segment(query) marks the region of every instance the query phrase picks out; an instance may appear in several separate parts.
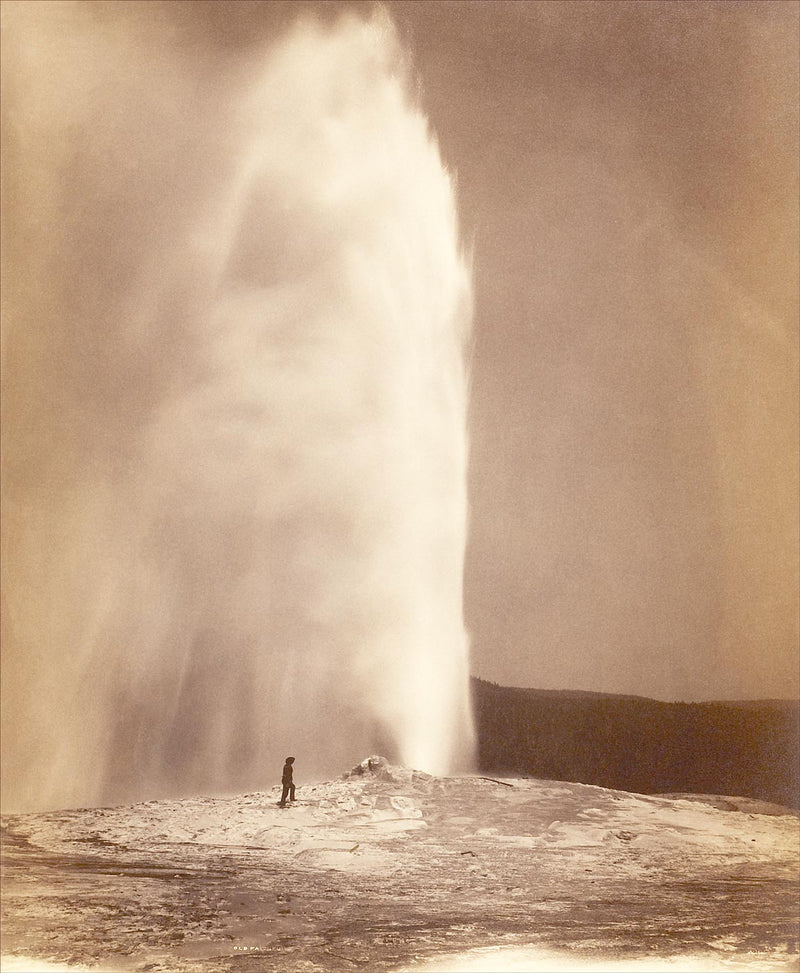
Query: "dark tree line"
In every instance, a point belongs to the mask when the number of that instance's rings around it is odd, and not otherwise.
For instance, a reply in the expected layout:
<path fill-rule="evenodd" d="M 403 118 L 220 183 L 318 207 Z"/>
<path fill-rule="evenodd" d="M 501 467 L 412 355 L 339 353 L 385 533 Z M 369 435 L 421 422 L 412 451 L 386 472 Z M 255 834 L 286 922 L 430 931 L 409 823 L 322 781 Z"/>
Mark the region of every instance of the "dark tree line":
<path fill-rule="evenodd" d="M 510 688 L 473 678 L 472 691 L 478 738 L 479 764 L 482 773 L 512 774 L 585 783 L 640 793 L 679 792 L 744 796 L 800 808 L 800 703 L 793 701 L 666 703 L 639 697 Z"/>

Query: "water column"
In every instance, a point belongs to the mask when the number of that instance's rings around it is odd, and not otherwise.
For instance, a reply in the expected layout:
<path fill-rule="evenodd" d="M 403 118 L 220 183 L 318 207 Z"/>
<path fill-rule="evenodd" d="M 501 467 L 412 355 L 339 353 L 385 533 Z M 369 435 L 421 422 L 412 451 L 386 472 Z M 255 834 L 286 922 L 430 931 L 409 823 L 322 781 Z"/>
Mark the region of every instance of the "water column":
<path fill-rule="evenodd" d="M 148 390 L 90 411 L 70 449 L 76 467 L 83 453 L 103 458 L 28 521 L 21 547 L 27 554 L 51 544 L 57 568 L 43 568 L 34 556 L 27 591 L 11 590 L 15 605 L 34 597 L 39 611 L 15 611 L 11 634 L 19 652 L 45 651 L 48 665 L 20 669 L 28 683 L 19 703 L 38 743 L 22 791 L 52 805 L 122 801 L 177 794 L 253 789 L 274 783 L 285 753 L 297 754 L 297 780 L 339 774 L 372 751 L 434 773 L 467 768 L 473 751 L 468 693 L 468 642 L 462 616 L 462 576 L 466 531 L 467 389 L 464 353 L 471 317 L 471 275 L 460 244 L 453 184 L 415 97 L 409 65 L 385 13 L 369 19 L 348 15 L 332 26 L 301 22 L 263 59 L 241 72 L 218 107 L 186 120 L 195 144 L 207 133 L 209 149 L 186 158 L 186 182 L 174 179 L 180 207 L 149 202 L 159 229 L 137 253 L 114 323 L 97 338 L 100 356 L 121 369 L 135 348 L 136 377 Z M 141 179 L 159 181 L 158 156 L 139 159 Z M 46 616 L 70 600 L 69 625 Z M 80 599 L 65 593 L 79 572 Z"/>

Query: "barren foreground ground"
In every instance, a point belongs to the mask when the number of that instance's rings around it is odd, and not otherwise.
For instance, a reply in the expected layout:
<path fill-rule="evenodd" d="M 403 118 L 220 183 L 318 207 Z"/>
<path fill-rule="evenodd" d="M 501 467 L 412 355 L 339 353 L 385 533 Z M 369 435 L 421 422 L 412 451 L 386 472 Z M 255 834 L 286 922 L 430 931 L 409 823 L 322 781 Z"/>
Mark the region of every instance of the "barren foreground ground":
<path fill-rule="evenodd" d="M 742 798 L 647 797 L 590 786 L 547 781 L 438 778 L 365 761 L 364 772 L 331 782 L 298 788 L 296 806 L 277 808 L 278 789 L 226 798 L 150 802 L 135 806 L 10 816 L 3 821 L 3 970 L 88 969 L 182 973 L 342 971 L 472 970 L 798 970 L 800 831 L 796 814 Z"/>

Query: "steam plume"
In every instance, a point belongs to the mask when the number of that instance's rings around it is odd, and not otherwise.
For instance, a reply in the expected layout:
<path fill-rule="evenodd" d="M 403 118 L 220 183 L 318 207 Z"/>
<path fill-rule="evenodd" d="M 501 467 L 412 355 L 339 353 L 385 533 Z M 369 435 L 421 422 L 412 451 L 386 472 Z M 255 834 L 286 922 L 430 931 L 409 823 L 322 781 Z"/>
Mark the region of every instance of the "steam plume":
<path fill-rule="evenodd" d="M 466 389 L 463 350 L 471 320 L 470 276 L 459 242 L 453 187 L 410 86 L 408 66 L 386 15 L 297 24 L 267 55 L 219 79 L 87 17 L 69 38 L 92 49 L 90 63 L 67 56 L 56 25 L 30 22 L 33 12 L 16 12 L 10 39 L 14 95 L 37 110 L 10 126 L 27 173 L 11 179 L 14 283 L 7 311 L 7 443 L 4 792 L 15 806 L 61 806 L 270 785 L 288 751 L 298 755 L 298 776 L 339 772 L 376 748 L 415 767 L 439 773 L 469 763 L 472 743 L 461 585 L 466 523 Z"/>

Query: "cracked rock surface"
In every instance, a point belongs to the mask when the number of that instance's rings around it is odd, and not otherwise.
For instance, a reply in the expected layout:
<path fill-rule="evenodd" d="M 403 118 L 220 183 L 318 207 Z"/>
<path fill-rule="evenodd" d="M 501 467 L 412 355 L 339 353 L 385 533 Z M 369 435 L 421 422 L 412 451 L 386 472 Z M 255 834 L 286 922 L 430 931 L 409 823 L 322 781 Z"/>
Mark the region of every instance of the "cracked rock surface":
<path fill-rule="evenodd" d="M 800 825 L 791 810 L 742 798 L 707 795 L 642 796 L 587 785 L 535 780 L 429 776 L 372 757 L 338 780 L 298 787 L 296 804 L 278 808 L 280 788 L 232 797 L 152 801 L 132 806 L 6 816 L 3 820 L 3 970 L 89 969 L 159 973 L 269 973 L 273 971 L 340 971 L 597 969 L 798 970 Z"/>

